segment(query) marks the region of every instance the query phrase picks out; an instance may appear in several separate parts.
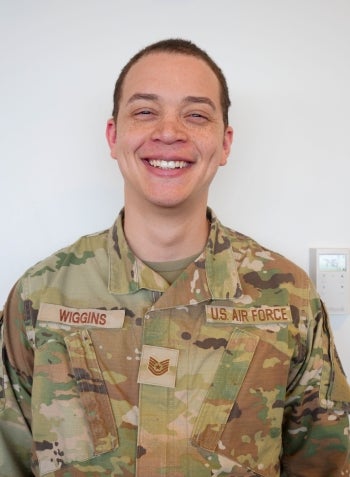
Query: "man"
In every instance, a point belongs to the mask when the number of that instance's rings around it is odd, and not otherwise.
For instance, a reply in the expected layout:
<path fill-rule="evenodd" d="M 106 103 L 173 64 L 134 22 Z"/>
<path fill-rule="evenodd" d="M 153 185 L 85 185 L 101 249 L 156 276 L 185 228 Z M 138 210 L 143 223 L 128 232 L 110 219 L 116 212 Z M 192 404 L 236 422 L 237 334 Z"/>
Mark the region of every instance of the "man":
<path fill-rule="evenodd" d="M 125 182 L 125 207 L 110 230 L 86 237 L 33 267 L 21 278 L 10 295 L 4 311 L 3 338 L 3 391 L 0 417 L 1 441 L 0 475 L 4 477 L 23 476 L 76 477 L 80 476 L 199 477 L 215 476 L 330 477 L 349 475 L 349 389 L 334 347 L 327 314 L 305 273 L 281 256 L 262 247 L 254 241 L 221 225 L 207 204 L 209 186 L 219 166 L 226 164 L 234 134 L 228 120 L 229 98 L 225 79 L 216 64 L 194 44 L 181 40 L 166 40 L 147 47 L 129 61 L 116 83 L 113 117 L 107 124 L 107 138 L 112 157 L 116 159 Z"/>

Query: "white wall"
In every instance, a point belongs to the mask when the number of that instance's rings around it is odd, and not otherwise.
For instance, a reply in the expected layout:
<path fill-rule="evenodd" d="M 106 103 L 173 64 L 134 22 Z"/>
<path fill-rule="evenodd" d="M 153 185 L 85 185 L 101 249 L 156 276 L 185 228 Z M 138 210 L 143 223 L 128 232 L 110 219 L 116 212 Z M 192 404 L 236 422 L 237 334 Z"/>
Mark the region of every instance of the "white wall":
<path fill-rule="evenodd" d="M 0 242 L 0 303 L 4 302 L 11 286 L 27 267 L 83 234 L 109 227 L 122 205 L 122 182 L 115 163 L 110 159 L 104 136 L 105 121 L 111 112 L 114 81 L 121 67 L 133 53 L 150 42 L 167 37 L 178 36 L 192 39 L 214 56 L 226 73 L 232 96 L 231 121 L 237 134 L 229 165 L 221 170 L 212 189 L 210 202 L 222 221 L 286 255 L 307 270 L 310 246 L 350 247 L 349 194 L 350 158 L 350 2 L 346 0 L 163 0 L 0 0 L 0 208 L 1 231 Z M 350 375 L 350 351 L 347 344 L 350 331 L 350 317 L 332 317 L 336 338 L 346 371 Z"/>

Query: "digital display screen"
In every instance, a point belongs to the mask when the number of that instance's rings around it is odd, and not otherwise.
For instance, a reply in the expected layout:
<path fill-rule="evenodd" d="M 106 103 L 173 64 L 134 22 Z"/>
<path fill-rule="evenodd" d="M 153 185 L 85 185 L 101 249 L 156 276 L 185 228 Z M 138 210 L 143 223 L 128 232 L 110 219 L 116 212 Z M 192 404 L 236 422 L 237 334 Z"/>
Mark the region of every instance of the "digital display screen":
<path fill-rule="evenodd" d="M 338 272 L 347 271 L 347 262 L 345 254 L 320 254 L 319 257 L 319 267 L 320 271 Z"/>

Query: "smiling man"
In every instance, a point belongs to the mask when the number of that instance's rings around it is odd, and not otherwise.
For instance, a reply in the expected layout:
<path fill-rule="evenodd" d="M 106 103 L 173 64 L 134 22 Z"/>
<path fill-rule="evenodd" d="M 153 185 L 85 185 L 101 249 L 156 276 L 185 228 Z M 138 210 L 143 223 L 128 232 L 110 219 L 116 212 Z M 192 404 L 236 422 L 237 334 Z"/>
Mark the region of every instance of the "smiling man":
<path fill-rule="evenodd" d="M 180 259 L 202 251 L 208 236 L 208 222 L 206 218 L 206 211 L 209 186 L 219 166 L 225 164 L 229 153 L 233 134 L 232 128 L 224 123 L 219 82 L 215 73 L 203 59 L 189 54 L 170 53 L 161 50 L 142 56 L 129 70 L 122 86 L 117 112 L 107 125 L 107 137 L 113 157 L 117 160 L 125 182 L 125 217 L 124 230 L 132 249 L 139 258 L 150 260 L 167 260 Z"/>
<path fill-rule="evenodd" d="M 234 134 L 228 123 L 229 97 L 225 78 L 213 60 L 193 43 L 178 39 L 156 42 L 135 55 L 123 69 L 115 86 L 113 117 L 107 122 L 106 134 L 112 157 L 117 161 L 125 183 L 125 205 L 114 225 L 107 231 L 82 238 L 28 270 L 12 290 L 3 313 L 3 371 L 0 414 L 0 475 L 4 477 L 44 476 L 53 477 L 106 476 L 231 477 L 333 477 L 349 475 L 349 389 L 336 352 L 325 309 L 306 274 L 283 257 L 222 225 L 207 205 L 209 187 L 219 167 L 226 164 Z"/>

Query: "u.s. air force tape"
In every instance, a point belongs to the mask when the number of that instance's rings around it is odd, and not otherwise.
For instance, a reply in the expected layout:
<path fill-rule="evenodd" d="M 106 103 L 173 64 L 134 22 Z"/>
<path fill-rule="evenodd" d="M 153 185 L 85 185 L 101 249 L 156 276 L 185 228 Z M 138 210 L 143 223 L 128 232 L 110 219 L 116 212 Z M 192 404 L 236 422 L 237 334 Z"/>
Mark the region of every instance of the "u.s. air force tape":
<path fill-rule="evenodd" d="M 247 308 L 206 305 L 206 318 L 208 322 L 244 324 L 271 324 L 292 322 L 292 318 L 291 311 L 289 306 L 271 306 L 251 307 Z"/>
<path fill-rule="evenodd" d="M 73 308 L 54 304 L 42 303 L 40 305 L 38 316 L 38 321 L 43 322 L 49 322 L 63 325 L 76 326 L 85 326 L 103 328 L 122 328 L 123 326 L 125 314 L 125 310 L 114 310 L 88 309 L 83 309 Z"/>

